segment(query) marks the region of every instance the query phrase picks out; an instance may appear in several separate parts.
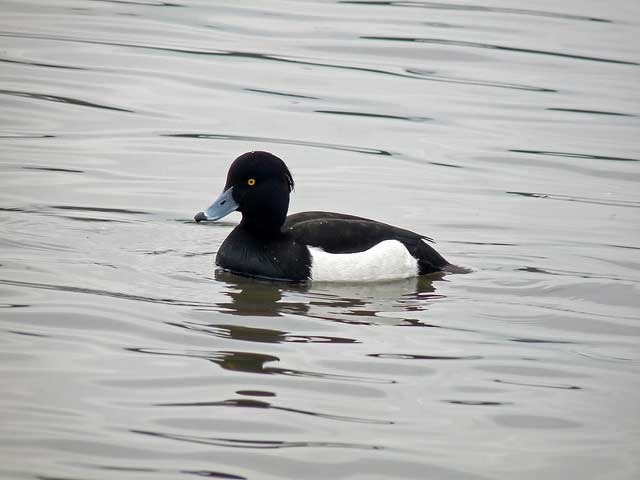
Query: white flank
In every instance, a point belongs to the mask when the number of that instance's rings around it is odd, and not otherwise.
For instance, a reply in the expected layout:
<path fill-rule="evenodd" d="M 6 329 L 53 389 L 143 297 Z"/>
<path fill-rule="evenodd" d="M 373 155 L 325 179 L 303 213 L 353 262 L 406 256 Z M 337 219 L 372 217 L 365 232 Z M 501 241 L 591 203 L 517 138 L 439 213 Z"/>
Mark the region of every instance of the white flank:
<path fill-rule="evenodd" d="M 386 240 L 363 252 L 344 254 L 332 254 L 315 247 L 308 247 L 312 258 L 311 273 L 311 281 L 344 282 L 363 282 L 390 280 L 412 277 L 418 274 L 417 260 L 412 256 L 401 242 L 394 240 Z"/>

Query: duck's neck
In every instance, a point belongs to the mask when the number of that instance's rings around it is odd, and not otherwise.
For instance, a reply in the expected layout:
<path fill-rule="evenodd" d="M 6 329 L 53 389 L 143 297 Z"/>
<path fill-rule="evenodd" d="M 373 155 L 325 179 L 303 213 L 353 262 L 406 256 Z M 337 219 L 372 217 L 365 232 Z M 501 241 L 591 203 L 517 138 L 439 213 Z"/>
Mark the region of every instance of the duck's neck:
<path fill-rule="evenodd" d="M 287 215 L 282 218 L 275 218 L 271 216 L 250 216 L 244 215 L 240 224 L 243 228 L 254 236 L 266 238 L 275 238 L 282 235 L 281 228 Z"/>
<path fill-rule="evenodd" d="M 242 214 L 241 227 L 256 237 L 268 238 L 272 238 L 282 235 L 281 228 L 286 219 L 289 203 L 289 193 L 288 189 L 278 188 L 267 198 L 245 202 L 239 210 Z"/>

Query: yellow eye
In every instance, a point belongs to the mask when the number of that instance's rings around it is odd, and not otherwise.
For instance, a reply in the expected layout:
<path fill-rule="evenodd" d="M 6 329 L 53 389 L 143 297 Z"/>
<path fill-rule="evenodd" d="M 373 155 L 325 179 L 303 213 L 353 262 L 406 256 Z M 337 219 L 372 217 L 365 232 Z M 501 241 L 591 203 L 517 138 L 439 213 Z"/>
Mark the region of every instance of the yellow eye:
<path fill-rule="evenodd" d="M 247 180 L 247 184 L 250 186 L 254 186 L 256 182 L 254 178 L 251 178 Z"/>

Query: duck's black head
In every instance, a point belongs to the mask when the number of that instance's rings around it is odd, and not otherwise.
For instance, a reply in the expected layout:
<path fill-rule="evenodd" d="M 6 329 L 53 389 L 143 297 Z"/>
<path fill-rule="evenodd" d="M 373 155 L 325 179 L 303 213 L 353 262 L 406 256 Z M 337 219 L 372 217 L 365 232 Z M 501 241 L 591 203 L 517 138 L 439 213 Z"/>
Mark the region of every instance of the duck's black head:
<path fill-rule="evenodd" d="M 226 184 L 220 197 L 204 212 L 198 213 L 195 217 L 195 221 L 208 220 L 217 220 L 236 210 L 242 213 L 243 218 L 241 224 L 247 229 L 263 235 L 268 235 L 279 231 L 286 218 L 289 204 L 289 195 L 295 185 L 290 171 L 282 160 L 269 152 L 259 151 L 252 151 L 244 154 L 235 159 L 229 168 Z"/>

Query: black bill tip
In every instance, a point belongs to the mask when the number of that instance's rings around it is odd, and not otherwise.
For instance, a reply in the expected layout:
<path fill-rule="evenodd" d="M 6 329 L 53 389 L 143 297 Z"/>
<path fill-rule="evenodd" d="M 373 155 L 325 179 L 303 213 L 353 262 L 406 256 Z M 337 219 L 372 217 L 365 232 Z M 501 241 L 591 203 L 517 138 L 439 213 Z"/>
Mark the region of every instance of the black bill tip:
<path fill-rule="evenodd" d="M 204 212 L 199 212 L 194 216 L 194 220 L 198 223 L 201 221 L 206 220 L 207 218 Z"/>

